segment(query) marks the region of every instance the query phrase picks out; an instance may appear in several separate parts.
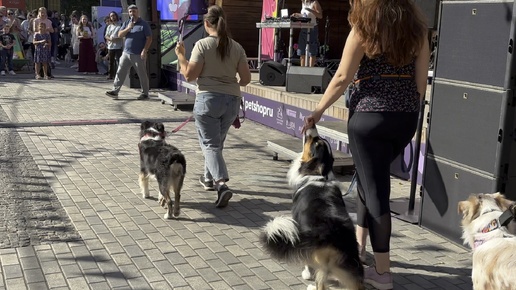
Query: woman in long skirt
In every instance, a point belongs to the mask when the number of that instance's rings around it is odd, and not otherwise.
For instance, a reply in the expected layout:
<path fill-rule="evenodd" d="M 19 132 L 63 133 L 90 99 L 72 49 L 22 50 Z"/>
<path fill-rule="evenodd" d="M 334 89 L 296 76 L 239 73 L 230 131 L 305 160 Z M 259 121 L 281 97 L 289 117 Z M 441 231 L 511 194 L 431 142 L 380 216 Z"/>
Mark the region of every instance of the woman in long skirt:
<path fill-rule="evenodd" d="M 78 71 L 85 74 L 90 73 L 98 73 L 97 64 L 95 60 L 95 53 L 93 44 L 93 40 L 95 37 L 95 32 L 86 15 L 82 15 L 79 24 L 77 31 L 77 36 L 80 42 L 79 49 L 79 62 Z"/>

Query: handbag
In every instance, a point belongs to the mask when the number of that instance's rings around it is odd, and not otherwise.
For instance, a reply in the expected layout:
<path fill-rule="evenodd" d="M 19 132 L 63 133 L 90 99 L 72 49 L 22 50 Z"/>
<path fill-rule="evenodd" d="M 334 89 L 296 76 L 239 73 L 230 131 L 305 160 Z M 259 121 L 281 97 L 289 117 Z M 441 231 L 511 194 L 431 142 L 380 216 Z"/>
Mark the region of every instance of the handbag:
<path fill-rule="evenodd" d="M 243 103 L 243 99 L 242 101 L 241 99 L 240 108 L 242 111 L 242 115 L 241 117 L 238 113 L 233 123 L 232 122 L 232 126 L 238 129 L 240 128 L 242 123 L 244 122 L 245 118 L 245 111 Z"/>

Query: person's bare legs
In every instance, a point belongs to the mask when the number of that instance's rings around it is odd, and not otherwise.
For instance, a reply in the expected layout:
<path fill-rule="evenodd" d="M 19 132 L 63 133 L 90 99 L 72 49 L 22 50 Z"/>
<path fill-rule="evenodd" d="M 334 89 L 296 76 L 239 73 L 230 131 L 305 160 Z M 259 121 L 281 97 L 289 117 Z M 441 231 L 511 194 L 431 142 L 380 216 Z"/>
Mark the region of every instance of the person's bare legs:
<path fill-rule="evenodd" d="M 300 66 L 304 67 L 305 65 L 306 58 L 305 55 L 301 55 L 300 58 Z"/>
<path fill-rule="evenodd" d="M 389 252 L 383 253 L 378 253 L 374 253 L 376 271 L 380 275 L 391 271 L 390 268 L 390 254 Z"/>
<path fill-rule="evenodd" d="M 309 59 L 309 66 L 311 67 L 315 67 L 317 60 L 317 58 L 313 56 L 310 56 Z"/>
<path fill-rule="evenodd" d="M 36 79 L 40 78 L 39 77 L 40 63 L 37 63 L 36 61 L 35 66 L 35 71 Z"/>
<path fill-rule="evenodd" d="M 43 69 L 44 77 L 47 78 L 48 78 L 48 63 L 43 63 Z"/>
<path fill-rule="evenodd" d="M 363 254 L 365 258 L 365 252 L 367 241 L 368 236 L 369 232 L 368 228 L 365 228 L 357 225 L 356 228 L 356 236 L 359 248 L 359 255 L 362 257 Z"/>

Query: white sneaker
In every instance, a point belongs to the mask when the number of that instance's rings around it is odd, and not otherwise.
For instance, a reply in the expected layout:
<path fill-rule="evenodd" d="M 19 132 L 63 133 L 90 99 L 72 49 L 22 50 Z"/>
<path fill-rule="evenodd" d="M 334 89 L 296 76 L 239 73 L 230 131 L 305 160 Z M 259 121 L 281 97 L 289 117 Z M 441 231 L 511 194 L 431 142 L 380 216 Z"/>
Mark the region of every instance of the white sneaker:
<path fill-rule="evenodd" d="M 58 65 L 60 65 L 60 62 L 56 60 L 53 62 Z"/>
<path fill-rule="evenodd" d="M 70 67 L 71 68 L 77 68 L 78 66 L 78 64 L 75 64 Z"/>
<path fill-rule="evenodd" d="M 12 75 L 16 75 L 16 73 L 12 70 L 8 72 L 10 73 L 8 74 Z"/>
<path fill-rule="evenodd" d="M 5 71 L 1 71 L 0 74 L 1 76 L 5 76 L 5 74 L 6 76 Z"/>

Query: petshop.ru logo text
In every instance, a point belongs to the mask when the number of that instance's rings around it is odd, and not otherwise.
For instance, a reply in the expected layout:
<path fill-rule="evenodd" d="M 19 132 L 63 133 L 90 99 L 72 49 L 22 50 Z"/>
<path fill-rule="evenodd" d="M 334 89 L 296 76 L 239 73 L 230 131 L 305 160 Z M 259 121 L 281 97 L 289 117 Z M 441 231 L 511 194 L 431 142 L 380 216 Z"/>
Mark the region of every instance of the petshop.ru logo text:
<path fill-rule="evenodd" d="M 274 115 L 274 111 L 272 108 L 259 104 L 258 101 L 248 101 L 244 100 L 244 104 L 246 112 L 248 110 L 258 113 L 262 115 L 262 117 L 266 117 L 267 116 L 272 118 Z"/>

